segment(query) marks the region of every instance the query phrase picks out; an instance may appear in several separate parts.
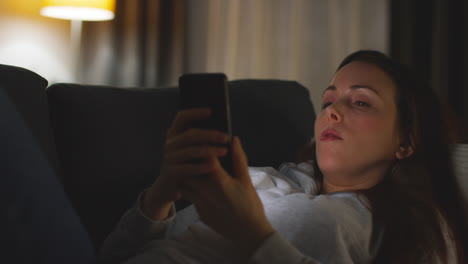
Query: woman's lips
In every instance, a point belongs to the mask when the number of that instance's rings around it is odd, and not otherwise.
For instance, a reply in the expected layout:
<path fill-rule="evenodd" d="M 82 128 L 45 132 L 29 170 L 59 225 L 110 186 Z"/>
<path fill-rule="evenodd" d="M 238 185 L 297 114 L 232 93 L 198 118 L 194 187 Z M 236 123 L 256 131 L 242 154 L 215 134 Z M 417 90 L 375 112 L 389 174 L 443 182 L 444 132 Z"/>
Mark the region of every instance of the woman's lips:
<path fill-rule="evenodd" d="M 338 140 L 342 140 L 344 139 L 340 137 L 336 130 L 332 129 L 327 129 L 322 132 L 320 137 L 320 141 L 331 141 Z"/>

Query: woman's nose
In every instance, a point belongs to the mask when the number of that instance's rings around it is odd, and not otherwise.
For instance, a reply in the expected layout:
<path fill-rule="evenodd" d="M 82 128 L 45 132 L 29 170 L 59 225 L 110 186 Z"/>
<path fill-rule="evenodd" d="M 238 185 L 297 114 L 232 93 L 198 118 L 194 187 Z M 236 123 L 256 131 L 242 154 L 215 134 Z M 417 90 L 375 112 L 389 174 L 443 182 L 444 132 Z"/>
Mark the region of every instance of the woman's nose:
<path fill-rule="evenodd" d="M 327 112 L 328 119 L 337 122 L 341 122 L 343 118 L 343 116 L 341 112 L 338 108 L 336 104 L 337 103 L 335 103 L 326 108 L 328 113 Z"/>

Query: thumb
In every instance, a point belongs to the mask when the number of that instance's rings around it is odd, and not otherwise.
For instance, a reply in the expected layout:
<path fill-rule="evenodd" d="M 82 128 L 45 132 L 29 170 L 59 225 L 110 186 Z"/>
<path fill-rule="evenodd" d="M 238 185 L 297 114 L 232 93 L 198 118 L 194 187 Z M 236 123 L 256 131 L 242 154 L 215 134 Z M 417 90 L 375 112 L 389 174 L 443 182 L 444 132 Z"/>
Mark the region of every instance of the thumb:
<path fill-rule="evenodd" d="M 248 164 L 247 157 L 242 147 L 239 137 L 237 137 L 237 136 L 233 138 L 232 145 L 232 157 L 233 173 L 235 177 L 242 181 L 250 181 L 250 177 L 248 171 Z"/>

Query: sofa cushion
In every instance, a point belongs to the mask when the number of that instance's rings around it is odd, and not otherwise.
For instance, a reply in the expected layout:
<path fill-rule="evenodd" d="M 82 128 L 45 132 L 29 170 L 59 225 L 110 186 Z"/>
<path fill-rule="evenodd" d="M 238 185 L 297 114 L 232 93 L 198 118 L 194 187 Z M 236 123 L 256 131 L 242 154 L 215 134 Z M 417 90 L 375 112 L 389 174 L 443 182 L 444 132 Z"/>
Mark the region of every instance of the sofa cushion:
<path fill-rule="evenodd" d="M 66 190 L 97 247 L 111 230 L 123 212 L 133 204 L 140 191 L 153 182 L 158 173 L 166 131 L 170 125 L 178 109 L 178 89 L 174 87 L 146 89 L 131 88 L 118 88 L 69 84 L 54 84 L 47 89 L 52 125 L 54 130 L 61 168 L 61 173 Z M 283 162 L 294 160 L 296 151 L 313 137 L 313 128 L 315 116 L 307 89 L 296 82 L 273 80 L 240 80 L 229 82 L 232 116 L 233 134 L 240 137 L 248 157 L 250 166 L 277 166 Z"/>
<path fill-rule="evenodd" d="M 34 137 L 37 141 L 41 149 L 45 154 L 51 166 L 56 170 L 58 165 L 54 142 L 50 125 L 45 90 L 48 83 L 44 78 L 33 72 L 23 68 L 14 66 L 0 64 L 0 87 L 5 90 L 24 120 L 26 124 L 31 130 Z"/>

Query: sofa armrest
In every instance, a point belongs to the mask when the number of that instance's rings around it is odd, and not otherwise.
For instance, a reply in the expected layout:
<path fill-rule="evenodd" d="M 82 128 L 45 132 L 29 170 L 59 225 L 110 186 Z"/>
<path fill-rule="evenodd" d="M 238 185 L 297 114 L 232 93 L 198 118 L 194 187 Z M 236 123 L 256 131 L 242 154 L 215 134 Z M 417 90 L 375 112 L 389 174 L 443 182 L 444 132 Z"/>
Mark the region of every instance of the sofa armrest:
<path fill-rule="evenodd" d="M 0 64 L 0 87 L 5 90 L 11 101 L 12 101 L 24 120 L 26 124 L 31 131 L 35 139 L 46 156 L 52 168 L 57 172 L 58 170 L 58 164 L 56 152 L 49 119 L 49 115 L 45 91 L 48 83 L 46 79 L 31 71 L 20 67 Z"/>

